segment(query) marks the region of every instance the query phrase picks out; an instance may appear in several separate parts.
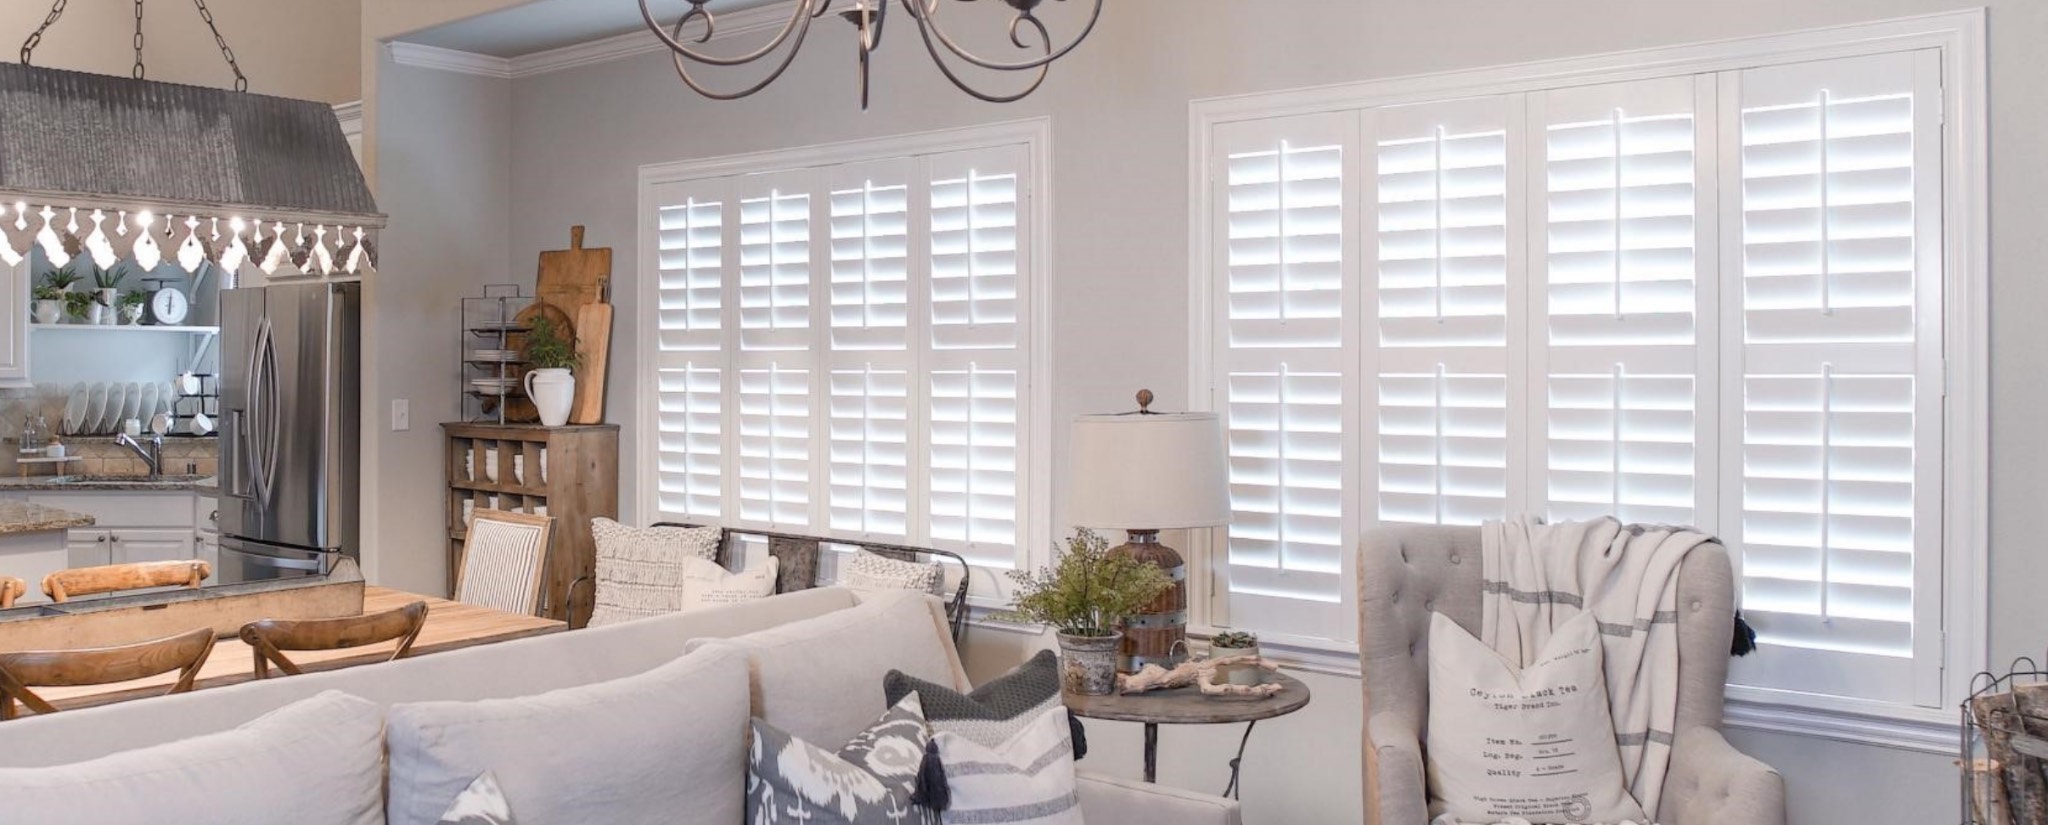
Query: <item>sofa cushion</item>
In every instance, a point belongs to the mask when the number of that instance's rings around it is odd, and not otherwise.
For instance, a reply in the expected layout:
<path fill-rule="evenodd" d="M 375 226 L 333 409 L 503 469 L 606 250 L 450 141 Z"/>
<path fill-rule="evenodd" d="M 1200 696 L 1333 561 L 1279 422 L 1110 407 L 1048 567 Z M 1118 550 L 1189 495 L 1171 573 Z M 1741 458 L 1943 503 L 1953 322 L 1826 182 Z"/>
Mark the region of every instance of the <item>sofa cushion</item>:
<path fill-rule="evenodd" d="M 941 817 L 945 825 L 1082 825 L 1082 820 L 1068 716 L 1063 706 L 1043 709 L 1018 728 L 1015 734 L 992 748 L 954 731 L 940 731 L 933 736 L 949 781 L 950 805 Z"/>
<path fill-rule="evenodd" d="M 42 823 L 88 823 L 114 825 L 173 822 L 201 822 L 230 825 L 290 822 L 300 825 L 377 825 L 381 822 L 382 713 L 375 703 L 331 690 L 277 710 L 234 729 L 59 767 L 0 769 L 0 821 L 30 825 Z"/>
<path fill-rule="evenodd" d="M 936 822 L 931 811 L 918 805 L 920 772 L 931 736 L 915 694 L 895 704 L 842 745 L 836 740 L 827 743 L 834 751 L 781 730 L 761 720 L 752 720 L 753 742 L 749 754 L 746 822 L 752 825 L 921 825 Z"/>
<path fill-rule="evenodd" d="M 521 825 L 600 822 L 622 825 L 677 822 L 732 823 L 742 821 L 747 710 L 745 657 L 731 650 L 706 650 L 638 675 L 530 696 L 469 702 L 427 702 L 392 706 L 386 733 L 390 753 L 388 819 L 392 825 L 432 825 L 474 778 L 486 770 L 494 773 Z"/>
<path fill-rule="evenodd" d="M 889 705 L 884 696 L 884 678 L 892 669 L 931 682 L 967 688 L 936 600 L 927 595 L 900 591 L 869 597 L 856 607 L 725 640 L 695 640 L 686 649 L 709 645 L 733 645 L 745 650 L 752 672 L 753 714 L 798 738 L 814 742 L 843 743 L 870 724 Z"/>
<path fill-rule="evenodd" d="M 718 527 L 631 527 L 607 518 L 592 518 L 592 533 L 595 544 L 595 604 L 589 626 L 599 626 L 675 612 L 683 610 L 684 582 L 690 561 L 700 559 L 716 562 L 723 533 Z"/>

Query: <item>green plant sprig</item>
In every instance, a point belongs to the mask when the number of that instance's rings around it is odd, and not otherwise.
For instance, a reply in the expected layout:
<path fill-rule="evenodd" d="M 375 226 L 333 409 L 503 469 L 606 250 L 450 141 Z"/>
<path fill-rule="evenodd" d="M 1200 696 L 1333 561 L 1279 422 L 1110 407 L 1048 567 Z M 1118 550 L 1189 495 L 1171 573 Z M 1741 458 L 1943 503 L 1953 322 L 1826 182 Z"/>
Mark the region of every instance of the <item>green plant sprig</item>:
<path fill-rule="evenodd" d="M 127 274 L 127 262 L 118 262 L 114 266 L 102 269 L 89 262 L 87 266 L 91 268 L 94 282 L 98 289 L 116 289 L 125 278 Z"/>
<path fill-rule="evenodd" d="M 1174 584 L 1168 575 L 1154 563 L 1111 552 L 1107 541 L 1091 530 L 1078 529 L 1052 567 L 1031 571 L 1011 571 L 1008 575 L 1017 585 L 1016 608 L 998 618 L 1049 625 L 1063 633 L 1081 636 L 1105 636 L 1115 632 L 1128 617 L 1138 614 Z"/>
<path fill-rule="evenodd" d="M 123 308 L 143 306 L 147 301 L 149 297 L 140 290 L 129 290 L 119 295 L 118 306 Z"/>
<path fill-rule="evenodd" d="M 55 268 L 45 274 L 46 283 L 61 292 L 69 290 L 82 279 L 77 270 L 77 259 L 61 267 Z"/>
<path fill-rule="evenodd" d="M 76 318 L 82 318 L 86 317 L 89 307 L 96 301 L 96 297 L 90 293 L 78 292 L 66 292 L 63 297 L 68 314 Z"/>
<path fill-rule="evenodd" d="M 1253 633 L 1241 631 L 1228 631 L 1214 635 L 1211 640 L 1212 647 L 1218 647 L 1232 649 L 1244 649 L 1256 647 L 1258 643 L 1258 637 Z"/>
<path fill-rule="evenodd" d="M 543 315 L 534 318 L 525 343 L 525 357 L 535 369 L 576 369 L 580 364 L 580 357 L 575 351 L 573 335 L 564 336 L 554 322 Z"/>

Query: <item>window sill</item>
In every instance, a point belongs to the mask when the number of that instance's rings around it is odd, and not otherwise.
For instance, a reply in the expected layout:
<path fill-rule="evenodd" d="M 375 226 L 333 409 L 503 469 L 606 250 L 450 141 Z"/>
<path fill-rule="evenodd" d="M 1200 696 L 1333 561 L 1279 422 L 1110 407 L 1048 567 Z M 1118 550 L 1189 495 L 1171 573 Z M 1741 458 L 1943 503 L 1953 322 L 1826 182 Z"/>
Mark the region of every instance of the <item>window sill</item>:
<path fill-rule="evenodd" d="M 1958 711 L 1824 697 L 1796 697 L 1739 686 L 1729 686 L 1724 715 L 1727 728 L 1791 735 L 1932 754 L 1954 755 L 1958 746 Z"/>

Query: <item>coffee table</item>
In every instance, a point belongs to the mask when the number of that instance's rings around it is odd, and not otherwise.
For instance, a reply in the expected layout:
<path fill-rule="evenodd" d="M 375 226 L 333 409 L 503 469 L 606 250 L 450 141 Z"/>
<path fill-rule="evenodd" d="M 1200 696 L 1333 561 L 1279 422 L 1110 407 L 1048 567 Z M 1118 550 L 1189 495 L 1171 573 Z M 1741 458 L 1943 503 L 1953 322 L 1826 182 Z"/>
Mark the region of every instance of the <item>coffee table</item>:
<path fill-rule="evenodd" d="M 1144 725 L 1144 782 L 1156 783 L 1159 726 L 1163 724 L 1180 725 L 1246 723 L 1235 758 L 1230 759 L 1231 778 L 1222 796 L 1238 798 L 1240 765 L 1249 738 L 1258 721 L 1282 716 L 1299 710 L 1310 702 L 1312 692 L 1305 684 L 1283 673 L 1271 673 L 1268 678 L 1284 686 L 1281 692 L 1265 698 L 1230 698 L 1206 696 L 1193 686 L 1129 695 L 1113 694 L 1100 696 L 1064 695 L 1065 704 L 1076 716 L 1112 721 L 1138 722 Z"/>

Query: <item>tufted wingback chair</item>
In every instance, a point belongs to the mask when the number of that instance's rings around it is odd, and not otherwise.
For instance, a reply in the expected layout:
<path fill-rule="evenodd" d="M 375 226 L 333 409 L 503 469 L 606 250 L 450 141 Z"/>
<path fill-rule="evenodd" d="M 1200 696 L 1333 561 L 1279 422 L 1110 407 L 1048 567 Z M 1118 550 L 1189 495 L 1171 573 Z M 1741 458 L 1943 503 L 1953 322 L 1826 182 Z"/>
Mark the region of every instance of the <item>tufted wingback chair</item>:
<path fill-rule="evenodd" d="M 1358 570 L 1365 729 L 1364 778 L 1367 822 L 1382 825 L 1424 825 L 1428 821 L 1423 751 L 1428 698 L 1428 634 L 1430 612 L 1441 612 L 1475 635 L 1480 634 L 1482 567 L 1479 527 L 1431 527 L 1384 528 L 1364 535 L 1359 549 Z M 1720 732 L 1734 608 L 1732 572 L 1725 547 L 1712 542 L 1691 550 L 1680 570 L 1678 600 L 1680 652 L 1679 692 L 1672 756 L 1657 822 L 1669 825 L 1781 825 L 1786 821 L 1782 778 L 1768 766 L 1733 749 Z"/>

